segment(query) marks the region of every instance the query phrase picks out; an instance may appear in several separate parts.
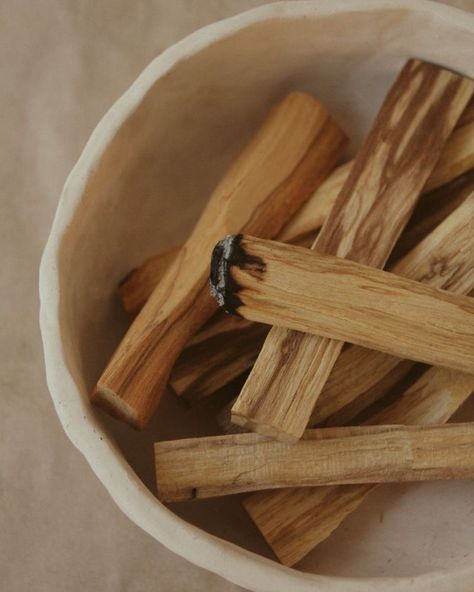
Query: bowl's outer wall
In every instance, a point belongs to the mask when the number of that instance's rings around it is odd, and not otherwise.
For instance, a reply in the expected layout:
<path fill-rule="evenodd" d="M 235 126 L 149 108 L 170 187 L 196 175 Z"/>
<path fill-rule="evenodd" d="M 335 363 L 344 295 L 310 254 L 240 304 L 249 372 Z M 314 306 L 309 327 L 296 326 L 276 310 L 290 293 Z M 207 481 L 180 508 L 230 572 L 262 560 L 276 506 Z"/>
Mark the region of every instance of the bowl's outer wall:
<path fill-rule="evenodd" d="M 126 326 L 115 296 L 115 286 L 129 270 L 147 256 L 184 239 L 216 181 L 253 132 L 269 106 L 291 89 L 306 90 L 322 100 L 353 139 L 352 152 L 359 143 L 395 74 L 407 57 L 416 56 L 474 76 L 473 43 L 474 17 L 427 2 L 334 2 L 290 2 L 269 5 L 199 31 L 157 58 L 101 121 L 66 184 L 41 267 L 41 320 L 49 387 L 65 429 L 124 512 L 155 538 L 192 561 L 252 590 L 315 590 L 360 590 L 381 589 L 381 581 L 355 578 L 349 580 L 304 574 L 288 569 L 215 538 L 179 519 L 154 498 L 142 481 L 151 486 L 151 442 L 157 437 L 176 437 L 201 430 L 200 416 L 188 418 L 171 402 L 165 403 L 164 418 L 140 436 L 95 415 L 89 406 L 88 393 Z M 462 517 L 472 506 L 472 488 L 466 484 L 454 484 L 443 490 L 415 488 L 397 498 L 400 509 L 386 527 L 367 534 L 367 543 L 351 544 L 343 537 L 319 551 L 319 567 L 337 573 L 384 574 L 388 545 L 403 546 L 403 552 L 395 552 L 389 574 L 404 576 L 433 572 L 423 576 L 383 579 L 383 590 L 422 589 L 436 590 L 474 580 L 473 545 L 467 546 L 470 527 Z M 422 551 L 422 541 L 414 533 L 432 528 L 426 508 L 435 504 L 455 519 L 445 529 L 443 540 Z M 235 505 L 229 505 L 227 530 L 237 531 L 242 514 L 232 523 Z M 236 541 L 263 552 L 258 539 L 244 536 Z M 396 539 L 404 533 L 399 521 L 412 525 L 410 539 Z M 337 548 L 352 555 L 342 568 Z M 369 507 L 363 521 L 372 525 L 374 512 Z M 130 467 L 120 449 L 125 450 L 141 480 Z M 365 532 L 355 521 L 353 533 Z M 388 529 L 397 531 L 386 543 Z M 454 560 L 445 556 L 455 546 Z M 309 560 L 304 568 L 315 568 Z M 433 573 L 439 567 L 449 571 Z"/>

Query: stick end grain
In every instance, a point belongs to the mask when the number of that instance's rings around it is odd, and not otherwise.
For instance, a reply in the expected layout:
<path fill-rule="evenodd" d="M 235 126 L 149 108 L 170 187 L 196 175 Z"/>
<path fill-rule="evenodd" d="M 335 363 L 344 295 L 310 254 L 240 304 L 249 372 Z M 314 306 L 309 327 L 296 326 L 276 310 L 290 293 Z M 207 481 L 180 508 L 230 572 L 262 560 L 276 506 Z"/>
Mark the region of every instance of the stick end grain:
<path fill-rule="evenodd" d="M 140 431 L 145 427 L 146 421 L 142 418 L 140 418 L 136 410 L 129 405 L 112 390 L 98 383 L 91 396 L 92 403 L 106 412 L 110 415 L 128 424 L 135 429 Z"/>

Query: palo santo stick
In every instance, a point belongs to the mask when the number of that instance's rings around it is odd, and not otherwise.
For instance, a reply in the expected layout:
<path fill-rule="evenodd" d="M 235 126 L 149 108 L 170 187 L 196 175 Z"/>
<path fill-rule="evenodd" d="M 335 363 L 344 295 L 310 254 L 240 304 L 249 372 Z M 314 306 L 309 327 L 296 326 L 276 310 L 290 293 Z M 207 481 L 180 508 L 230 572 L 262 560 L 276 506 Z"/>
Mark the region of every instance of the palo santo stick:
<path fill-rule="evenodd" d="M 472 94 L 474 87 L 473 82 L 426 63 L 411 59 L 402 70 L 386 98 L 373 126 L 331 211 L 313 246 L 316 251 L 350 259 L 376 267 L 383 267 L 394 245 L 410 216 L 418 196 L 435 166 L 444 144 Z M 343 346 L 343 332 L 330 330 L 332 338 L 328 338 L 328 327 L 322 327 L 318 335 L 307 335 L 299 331 L 308 329 L 304 324 L 292 323 L 293 331 L 279 327 L 272 328 L 232 412 L 233 422 L 284 440 L 295 440 L 302 435 L 318 397 Z M 351 342 L 356 335 L 356 330 L 351 337 Z"/>
<path fill-rule="evenodd" d="M 216 245 L 213 255 L 211 283 L 217 302 L 229 312 L 236 311 L 246 319 L 345 341 L 408 359 L 474 373 L 474 300 L 466 296 L 458 295 L 342 258 L 325 255 L 303 248 L 241 235 L 231 235 Z"/>
<path fill-rule="evenodd" d="M 135 314 L 139 312 L 158 283 L 157 278 L 162 278 L 173 262 L 179 253 L 180 247 L 173 247 L 161 253 L 157 256 L 151 257 L 136 269 L 131 272 L 121 283 L 119 287 L 119 294 L 123 307 L 126 312 Z"/>
<path fill-rule="evenodd" d="M 291 488 L 270 492 L 260 492 L 252 495 L 245 499 L 243 504 L 250 516 L 282 563 L 289 566 L 294 565 L 335 530 L 347 516 L 357 508 L 375 485 L 353 485 L 351 486 L 333 486 L 314 488 Z M 421 377 L 401 398 L 379 415 L 371 419 L 370 423 L 379 423 L 417 425 L 425 425 L 446 423 L 449 419 L 467 399 L 474 390 L 474 376 L 455 372 L 447 369 L 432 368 Z"/>
<path fill-rule="evenodd" d="M 228 315 L 218 316 L 215 321 L 210 319 L 208 326 L 213 327 L 212 336 L 206 339 L 204 329 L 199 332 L 178 359 L 171 373 L 169 382 L 175 393 L 189 400 L 199 400 L 219 390 L 226 384 L 253 366 L 268 331 L 268 326 L 258 325 L 250 330 L 254 323 Z M 439 288 L 448 288 L 454 292 L 456 280 L 470 264 L 470 259 L 463 259 L 464 254 L 474 250 L 474 230 L 470 224 L 474 217 L 474 201 L 471 197 L 470 205 L 466 205 L 446 223 L 433 231 L 432 236 L 395 266 L 395 273 L 419 280 Z M 375 366 L 366 370 L 359 357 L 362 351 L 358 351 L 353 361 L 342 352 L 329 378 L 329 385 L 336 383 L 336 391 L 334 403 L 338 409 L 338 396 L 345 397 L 348 402 L 377 382 L 385 372 L 379 358 L 384 354 L 376 354 Z M 416 238 L 421 239 L 444 218 L 443 213 L 447 214 L 466 198 L 474 188 L 474 171 L 465 178 L 460 179 L 437 190 L 436 195 L 428 194 L 423 200 L 436 199 L 442 212 L 433 211 L 428 223 L 424 217 L 419 223 L 423 228 L 418 231 L 418 223 L 410 228 L 411 238 L 405 243 L 405 247 Z M 347 372 L 354 389 L 340 387 L 340 369 L 344 370 L 346 359 L 349 366 Z M 315 410 L 322 408 L 323 414 L 326 401 L 331 400 L 333 393 L 325 397 L 326 383 Z M 438 261 L 450 261 L 449 271 Z M 373 381 L 364 388 L 364 382 L 369 379 Z"/>
<path fill-rule="evenodd" d="M 404 277 L 424 282 L 434 287 L 465 295 L 474 289 L 474 188 L 469 195 L 442 223 L 405 257 L 392 268 L 393 272 Z M 384 353 L 357 347 L 348 347 L 339 357 L 323 389 L 317 405 L 312 412 L 309 425 L 314 426 L 319 424 L 355 399 L 364 392 L 376 386 L 382 378 L 399 364 L 400 360 Z"/>
<path fill-rule="evenodd" d="M 267 237 L 277 235 L 286 222 L 309 197 L 336 165 L 347 139 L 321 104 L 307 94 L 292 93 L 273 109 L 255 136 L 215 189 L 193 232 L 121 342 L 98 382 L 92 399 L 109 412 L 137 428 L 143 428 L 157 407 L 175 360 L 195 333 L 218 309 L 210 296 L 207 282 L 209 253 L 216 241 L 225 233 L 242 229 Z"/>
<path fill-rule="evenodd" d="M 253 323 L 226 315 L 217 321 L 212 337 L 205 341 L 201 330 L 196 337 L 200 344 L 193 338 L 177 361 L 171 372 L 169 383 L 176 394 L 190 400 L 198 400 L 212 394 L 253 366 L 269 328 L 265 326 L 253 327 Z M 409 224 L 397 244 L 391 257 L 395 261 L 415 245 L 425 236 L 464 198 L 463 191 L 474 183 L 473 172 L 463 178 L 459 178 L 424 196 Z M 323 222 L 348 172 L 348 166 L 344 165 L 334 171 L 279 235 L 280 239 L 287 242 L 300 244 L 309 235 L 314 234 Z M 124 308 L 131 313 L 138 312 L 161 277 L 164 268 L 177 251 L 173 249 L 148 260 L 134 272 L 120 287 L 120 291 Z M 457 138 L 461 129 L 456 129 L 447 141 L 444 152 L 451 154 L 452 161 L 441 157 L 440 161 L 446 164 L 446 174 L 460 169 L 456 163 L 466 162 L 450 148 L 451 144 L 461 146 Z M 471 150 L 474 156 L 474 140 Z M 472 126 L 472 136 L 474 139 L 474 126 Z"/>
<path fill-rule="evenodd" d="M 338 427 L 346 425 L 357 425 L 357 422 L 351 421 L 370 406 L 389 393 L 397 389 L 397 392 L 403 392 L 407 377 L 411 377 L 418 365 L 408 360 L 402 360 L 385 376 L 380 381 L 358 397 L 353 401 L 339 410 L 328 418 L 323 424 L 326 427 Z M 216 420 L 222 434 L 247 433 L 247 430 L 231 422 L 231 410 L 236 399 L 235 395 L 229 402 L 222 407 L 216 415 Z M 323 427 L 315 422 L 311 427 Z"/>
<path fill-rule="evenodd" d="M 327 217 L 352 167 L 354 160 L 337 167 L 277 236 L 279 241 L 300 245 L 310 237 L 311 242 Z M 427 187 L 437 188 L 454 180 L 474 167 L 474 115 L 473 119 L 465 117 L 464 126 L 457 127 L 450 136 L 442 150 L 441 157 L 423 189 L 423 194 L 428 193 Z M 131 314 L 137 314 L 148 299 L 153 290 L 162 278 L 166 269 L 176 254 L 179 246 L 147 259 L 144 263 L 125 278 L 118 290 L 124 309 Z M 438 194 L 427 196 L 427 202 L 434 202 L 435 207 L 438 200 L 442 200 L 451 194 L 451 188 L 447 187 Z M 413 232 L 404 253 L 417 243 L 422 229 L 412 228 Z M 442 218 L 438 218 L 432 224 L 432 228 Z M 474 101 L 471 101 L 472 109 L 474 113 Z M 421 227 L 426 228 L 426 222 Z"/>
<path fill-rule="evenodd" d="M 240 318 L 226 314 L 224 318 L 218 315 L 212 318 L 217 320 L 211 324 L 208 331 L 211 335 L 205 336 L 201 330 L 182 353 L 174 367 L 169 381 L 173 391 L 188 400 L 197 401 L 207 396 L 210 392 L 214 393 L 251 367 L 269 331 L 269 327 L 258 323 L 253 323 Z M 212 355 L 208 354 L 211 349 Z"/>
<path fill-rule="evenodd" d="M 355 419 L 363 412 L 378 401 L 397 388 L 397 394 L 404 391 L 398 386 L 403 382 L 420 366 L 408 360 L 401 360 L 392 369 L 375 384 L 343 407 L 338 409 L 323 422 L 326 427 L 336 426 L 355 425 L 363 423 Z M 313 422 L 311 419 L 310 424 L 316 427 L 319 422 Z"/>
<path fill-rule="evenodd" d="M 391 269 L 403 257 L 420 242 L 459 206 L 474 189 L 474 168 L 468 172 L 437 189 L 421 197 L 410 220 L 392 252 L 386 268 Z"/>
<path fill-rule="evenodd" d="M 357 397 L 357 398 L 338 410 L 323 421 L 319 422 L 318 421 L 310 422 L 311 427 L 321 427 L 321 424 L 327 427 L 337 427 L 347 425 L 355 425 L 358 423 L 354 420 L 361 413 L 397 388 L 397 392 L 401 392 L 400 385 L 406 382 L 407 377 L 410 377 L 418 366 L 414 363 L 408 360 L 401 360 L 393 369 L 380 379 L 380 381 Z M 231 410 L 237 397 L 233 397 L 225 406 L 221 408 L 216 417 L 220 430 L 223 434 L 248 433 L 245 429 L 231 422 Z"/>
<path fill-rule="evenodd" d="M 185 501 L 266 489 L 366 483 L 381 483 L 474 478 L 472 455 L 474 448 L 474 423 L 433 426 L 365 426 L 326 428 L 306 431 L 302 439 L 293 445 L 283 443 L 250 433 L 159 442 L 155 444 L 155 463 L 157 492 L 159 499 L 165 502 Z"/>
<path fill-rule="evenodd" d="M 458 121 L 458 125 L 461 126 L 465 125 L 474 121 L 474 101 L 472 98 L 464 110 L 459 120 Z"/>

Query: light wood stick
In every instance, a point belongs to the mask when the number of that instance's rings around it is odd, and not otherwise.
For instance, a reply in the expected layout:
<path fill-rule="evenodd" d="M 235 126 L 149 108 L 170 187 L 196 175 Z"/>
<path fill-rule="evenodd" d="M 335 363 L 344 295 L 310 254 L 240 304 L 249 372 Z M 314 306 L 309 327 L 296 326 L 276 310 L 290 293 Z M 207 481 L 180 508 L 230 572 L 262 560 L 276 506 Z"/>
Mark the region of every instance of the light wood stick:
<path fill-rule="evenodd" d="M 411 59 L 405 66 L 392 87 L 337 199 L 312 248 L 319 252 L 343 257 L 376 267 L 383 267 L 441 153 L 442 147 L 473 93 L 473 82 L 428 64 Z M 327 330 L 320 331 L 319 335 L 308 335 L 301 332 L 305 327 L 294 323 L 293 330 L 277 327 L 272 328 L 249 377 L 233 409 L 232 415 L 235 422 L 284 440 L 301 438 L 320 393 L 344 344 L 335 333 L 329 339 Z"/>
<path fill-rule="evenodd" d="M 306 203 L 289 222 L 278 235 L 278 240 L 299 245 L 309 240 L 309 246 L 328 215 L 352 167 L 353 160 L 338 167 L 320 186 Z M 437 188 L 451 182 L 474 167 L 474 117 L 465 117 L 464 126 L 458 127 L 452 132 L 443 149 L 439 161 L 424 187 L 423 194 L 429 194 L 428 187 Z M 119 289 L 119 293 L 124 309 L 131 314 L 136 314 L 144 305 L 178 251 L 179 247 L 175 247 L 146 260 L 141 266 L 131 272 L 123 281 Z M 410 233 L 404 240 L 403 255 L 433 228 L 445 215 L 437 206 L 446 200 L 449 208 L 449 198 L 454 188 L 447 187 L 438 193 L 426 196 L 424 204 L 420 209 L 424 216 L 409 228 Z M 430 216 L 426 216 L 425 208 L 432 204 L 433 211 Z M 470 104 L 474 105 L 474 100 Z"/>
<path fill-rule="evenodd" d="M 315 488 L 291 488 L 253 494 L 244 500 L 243 505 L 281 562 L 286 565 L 294 565 L 334 531 L 362 502 L 375 485 L 353 485 L 351 486 L 334 486 Z M 370 423 L 381 423 L 415 425 L 427 425 L 446 422 L 468 398 L 474 389 L 474 376 L 445 369 L 433 368 L 423 375 L 400 399 L 378 416 L 371 419 Z"/>
<path fill-rule="evenodd" d="M 139 429 L 144 427 L 158 406 L 174 362 L 194 334 L 218 309 L 210 296 L 207 282 L 209 254 L 213 244 L 225 233 L 242 229 L 267 237 L 277 235 L 288 219 L 305 202 L 336 165 L 347 139 L 321 104 L 307 94 L 292 93 L 274 108 L 258 132 L 215 189 L 192 234 L 126 334 L 99 380 L 93 395 L 93 401 L 112 414 Z"/>
<path fill-rule="evenodd" d="M 474 464 L 472 458 L 474 447 L 474 423 L 433 426 L 366 426 L 326 428 L 306 431 L 302 439 L 292 446 L 252 433 L 168 441 L 155 443 L 155 465 L 158 498 L 165 502 L 185 501 L 266 489 L 368 483 L 404 482 L 474 478 Z"/>
<path fill-rule="evenodd" d="M 367 409 L 386 396 L 395 391 L 399 393 L 405 390 L 403 387 L 407 380 L 420 366 L 408 360 L 401 360 L 391 371 L 381 378 L 379 382 L 357 397 L 357 398 L 338 410 L 323 421 L 319 422 L 310 423 L 311 427 L 338 427 L 346 425 L 356 425 L 362 422 L 357 422 L 358 416 L 362 413 L 367 413 Z M 236 424 L 231 422 L 231 411 L 236 399 L 235 395 L 229 402 L 222 407 L 216 415 L 216 420 L 222 434 L 228 434 L 249 433 L 246 429 Z"/>
<path fill-rule="evenodd" d="M 131 314 L 135 314 L 139 312 L 146 302 L 158 283 L 163 277 L 177 256 L 181 247 L 176 246 L 162 252 L 157 256 L 150 257 L 142 264 L 138 268 L 133 270 L 121 283 L 119 287 L 119 294 L 124 310 Z"/>
<path fill-rule="evenodd" d="M 178 359 L 171 373 L 169 382 L 176 394 L 190 400 L 199 400 L 212 394 L 252 367 L 269 329 L 266 325 L 253 326 L 252 322 L 229 315 L 217 316 L 215 321 L 210 319 L 208 326 L 213 330 L 206 339 L 208 329 L 200 331 Z M 440 227 L 431 238 L 396 267 L 396 273 L 440 287 L 453 286 L 455 269 L 462 275 L 464 251 L 471 252 L 466 241 L 474 242 L 473 228 L 466 226 L 473 217 L 472 207 L 459 213 L 448 223 Z M 474 172 L 470 177 L 441 188 L 446 194 L 433 196 L 441 205 L 442 212 L 447 214 L 468 196 L 468 191 L 474 190 Z M 380 379 L 384 371 L 382 366 L 375 365 L 373 373 L 364 370 L 356 356 L 348 377 L 354 376 L 352 382 L 357 390 L 352 393 L 348 387 L 336 391 L 350 400 L 365 390 L 364 381 L 373 377 L 370 387 Z M 429 217 L 432 224 L 427 224 L 421 219 L 422 230 L 417 231 L 417 225 L 411 227 L 412 240 L 422 238 L 445 218 L 441 213 L 434 211 Z M 316 408 L 324 407 L 326 384 Z M 340 361 L 339 357 L 328 381 L 334 373 L 339 374 Z M 449 274 L 439 260 L 450 261 Z M 342 353 L 342 368 L 346 358 Z"/>
<path fill-rule="evenodd" d="M 392 268 L 393 273 L 424 282 L 435 288 L 439 288 L 459 294 L 468 295 L 474 288 L 474 188 L 464 202 L 412 251 Z M 314 426 L 319 424 L 368 390 L 374 388 L 382 378 L 399 364 L 400 359 L 384 353 L 353 346 L 342 352 L 325 384 L 318 402 L 311 415 L 309 425 Z"/>
<path fill-rule="evenodd" d="M 317 413 L 313 424 L 313 416 L 309 424 L 316 427 L 320 423 L 328 427 L 335 426 L 355 425 L 360 422 L 354 421 L 362 412 L 394 390 L 396 387 L 399 394 L 404 391 L 398 386 L 408 378 L 418 366 L 410 360 L 400 360 L 394 367 L 376 383 L 342 407 L 344 396 L 339 399 L 340 408 L 328 417 L 318 422 Z M 366 351 L 374 351 L 372 350 L 363 350 Z"/>
<path fill-rule="evenodd" d="M 171 372 L 169 383 L 177 395 L 193 401 L 212 395 L 238 376 L 252 367 L 269 330 L 268 326 L 256 326 L 251 322 L 225 315 L 221 318 L 218 314 L 212 336 L 205 342 L 202 329 L 190 342 L 178 359 Z M 465 197 L 464 193 L 474 185 L 474 172 L 455 179 L 435 191 L 425 194 L 392 253 L 392 259 L 396 261 L 413 247 L 444 219 Z M 302 244 L 319 229 L 328 213 L 348 173 L 347 166 L 343 165 L 334 171 L 278 236 L 285 242 Z M 177 247 L 149 259 L 129 276 L 120 287 L 120 294 L 124 308 L 130 313 L 137 313 L 146 301 L 172 259 L 176 256 Z M 459 170 L 459 163 L 468 162 L 451 149 L 452 145 L 462 146 L 457 137 L 462 129 L 455 129 L 445 146 L 443 153 L 451 154 L 452 160 L 441 157 L 439 162 L 446 162 L 446 172 Z M 471 125 L 472 136 L 474 139 L 474 125 Z M 474 156 L 474 140 L 472 150 Z"/>
<path fill-rule="evenodd" d="M 400 357 L 474 373 L 474 299 L 448 292 L 355 262 L 278 242 L 239 235 L 231 235 L 216 245 L 212 261 L 212 288 L 217 301 L 229 312 L 236 312 L 247 319 L 350 342 Z"/>
<path fill-rule="evenodd" d="M 397 274 L 426 283 L 434 287 L 466 295 L 474 288 L 474 188 L 468 196 L 462 191 L 463 202 L 409 254 L 392 269 Z M 396 381 L 409 372 L 412 363 L 384 353 L 355 346 L 350 346 L 341 353 L 325 385 L 310 419 L 309 426 L 317 426 L 329 419 L 329 425 L 343 425 L 377 399 Z M 221 412 L 221 420 L 224 432 L 229 434 L 230 410 L 233 404 Z M 218 365 L 214 366 L 217 374 L 226 370 Z M 249 323 L 247 320 L 228 317 L 237 319 L 241 323 Z M 210 351 L 207 346 L 204 351 Z M 244 327 L 241 334 L 245 334 Z"/>

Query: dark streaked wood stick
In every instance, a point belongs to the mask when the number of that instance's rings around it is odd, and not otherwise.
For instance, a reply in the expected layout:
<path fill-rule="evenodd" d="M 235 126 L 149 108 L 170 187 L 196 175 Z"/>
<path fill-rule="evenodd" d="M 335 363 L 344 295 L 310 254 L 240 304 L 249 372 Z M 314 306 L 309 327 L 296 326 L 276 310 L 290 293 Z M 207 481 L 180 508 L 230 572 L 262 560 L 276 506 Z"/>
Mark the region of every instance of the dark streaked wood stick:
<path fill-rule="evenodd" d="M 258 235 L 268 237 L 277 235 L 290 217 L 297 211 L 332 170 L 340 159 L 346 142 L 346 137 L 319 102 L 305 93 L 291 93 L 273 109 L 257 133 L 225 175 L 214 191 L 191 236 L 175 258 L 170 268 L 132 324 L 97 383 L 92 400 L 110 413 L 139 429 L 144 427 L 158 406 L 172 367 L 178 356 L 195 333 L 218 309 L 209 294 L 207 282 L 207 263 L 211 248 L 219 237 L 233 229 L 247 229 Z"/>
<path fill-rule="evenodd" d="M 442 148 L 473 92 L 473 82 L 426 63 L 410 60 L 403 69 L 388 94 L 372 128 L 331 211 L 313 246 L 316 251 L 350 259 L 376 267 L 383 267 L 414 207 L 419 194 L 439 159 Z M 343 343 L 335 334 L 329 339 L 327 330 L 322 330 L 319 335 L 304 334 L 304 325 L 293 324 L 293 330 L 274 326 L 270 332 L 248 379 L 233 409 L 235 421 L 254 430 L 258 429 L 281 439 L 297 439 L 302 435 L 320 393 L 341 351 Z"/>
<path fill-rule="evenodd" d="M 304 487 L 366 483 L 404 482 L 474 478 L 474 465 L 472 458 L 474 447 L 474 423 L 434 426 L 363 426 L 319 429 L 306 431 L 302 439 L 292 446 L 252 433 L 168 441 L 155 443 L 155 467 L 158 498 L 165 502 L 185 501 L 266 489 L 276 489 L 295 486 Z"/>
<path fill-rule="evenodd" d="M 392 268 L 393 273 L 424 282 L 435 288 L 447 290 L 454 293 L 468 295 L 474 288 L 474 188 L 471 193 L 460 206 L 449 215 L 438 227 Z M 309 426 L 317 425 L 356 399 L 365 392 L 377 385 L 387 373 L 393 370 L 401 361 L 397 358 L 384 353 L 353 346 L 342 352 L 325 384 L 318 402 L 311 415 Z"/>
<path fill-rule="evenodd" d="M 273 491 L 255 493 L 244 500 L 243 505 L 266 540 L 282 563 L 291 566 L 298 562 L 316 546 L 328 537 L 362 502 L 376 485 L 367 485 L 334 486 L 311 488 L 290 488 Z M 446 423 L 450 418 L 468 398 L 474 390 L 474 376 L 439 368 L 432 368 L 407 390 L 401 398 L 380 414 L 373 417 L 366 423 L 375 424 L 386 424 L 425 425 Z"/>
<path fill-rule="evenodd" d="M 465 108 L 459 120 L 458 119 L 458 124 L 459 126 L 463 126 L 470 123 L 474 121 L 474 99 L 471 99 L 470 101 Z"/>
<path fill-rule="evenodd" d="M 397 242 L 386 265 L 386 269 L 391 269 L 411 250 L 426 237 L 462 203 L 474 190 L 474 168 L 444 185 L 427 194 L 422 195 L 404 231 Z"/>

